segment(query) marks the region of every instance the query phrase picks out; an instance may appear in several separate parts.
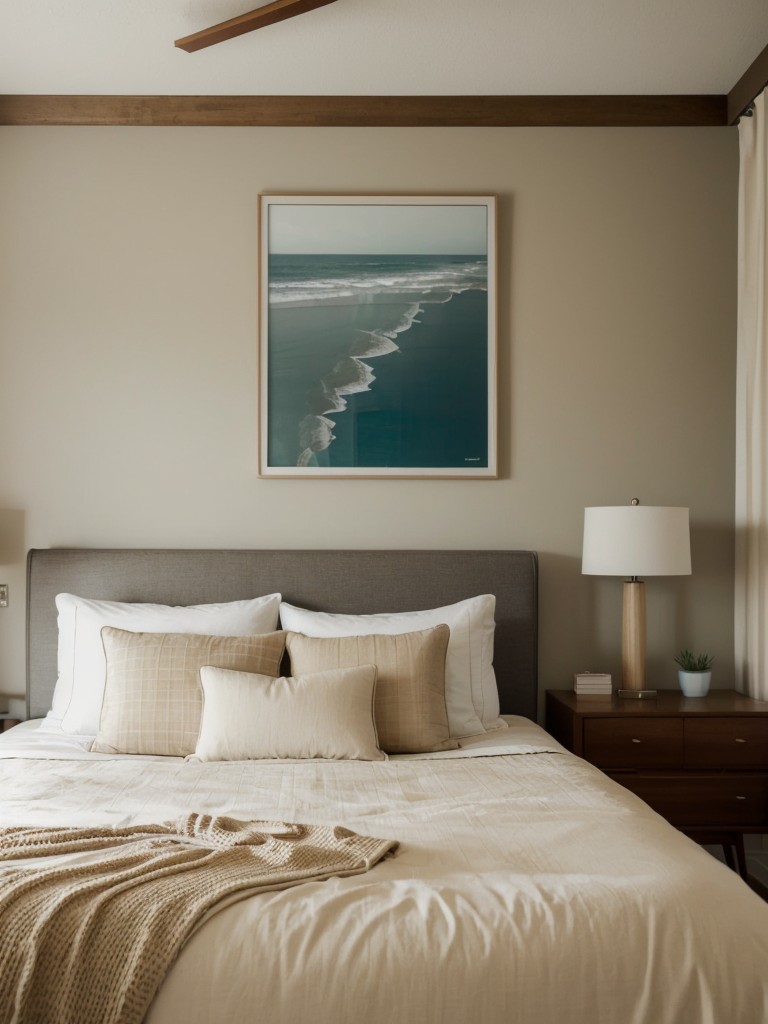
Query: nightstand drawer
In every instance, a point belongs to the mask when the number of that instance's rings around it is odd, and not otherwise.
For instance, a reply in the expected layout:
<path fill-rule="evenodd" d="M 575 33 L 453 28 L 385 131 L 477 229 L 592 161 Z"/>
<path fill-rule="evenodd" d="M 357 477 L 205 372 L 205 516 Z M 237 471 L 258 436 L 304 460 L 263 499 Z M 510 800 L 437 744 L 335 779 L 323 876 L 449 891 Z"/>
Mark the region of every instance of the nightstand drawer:
<path fill-rule="evenodd" d="M 621 774 L 614 776 L 615 780 L 633 792 L 673 824 L 679 826 L 732 827 L 768 827 L 768 777 L 756 775 L 735 775 L 705 776 L 691 773 L 687 775 L 663 775 Z"/>
<path fill-rule="evenodd" d="M 768 720 L 755 718 L 725 717 L 713 717 L 697 719 L 686 719 L 685 724 L 685 768 L 721 767 L 726 768 L 768 768 Z"/>
<path fill-rule="evenodd" d="M 598 767 L 606 769 L 683 768 L 683 720 L 671 718 L 595 718 L 584 720 L 584 757 Z"/>

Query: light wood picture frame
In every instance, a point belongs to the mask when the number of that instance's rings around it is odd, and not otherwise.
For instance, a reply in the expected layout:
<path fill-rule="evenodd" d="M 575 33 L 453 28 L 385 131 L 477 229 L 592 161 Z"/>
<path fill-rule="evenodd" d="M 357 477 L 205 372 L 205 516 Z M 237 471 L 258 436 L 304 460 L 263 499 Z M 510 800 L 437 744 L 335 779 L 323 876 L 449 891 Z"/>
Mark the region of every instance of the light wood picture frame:
<path fill-rule="evenodd" d="M 262 477 L 334 477 L 497 478 L 497 309 L 496 199 L 493 195 L 264 194 L 259 195 L 259 472 Z"/>

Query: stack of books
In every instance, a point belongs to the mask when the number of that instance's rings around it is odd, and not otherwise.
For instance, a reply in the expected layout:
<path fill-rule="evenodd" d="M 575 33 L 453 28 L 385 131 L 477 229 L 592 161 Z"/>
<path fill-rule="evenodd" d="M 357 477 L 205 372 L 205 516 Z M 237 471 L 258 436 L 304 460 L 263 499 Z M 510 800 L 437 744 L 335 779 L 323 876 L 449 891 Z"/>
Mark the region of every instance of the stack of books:
<path fill-rule="evenodd" d="M 610 674 L 604 673 L 583 672 L 579 673 L 574 676 L 574 690 L 577 695 L 611 695 L 612 691 L 612 680 Z"/>

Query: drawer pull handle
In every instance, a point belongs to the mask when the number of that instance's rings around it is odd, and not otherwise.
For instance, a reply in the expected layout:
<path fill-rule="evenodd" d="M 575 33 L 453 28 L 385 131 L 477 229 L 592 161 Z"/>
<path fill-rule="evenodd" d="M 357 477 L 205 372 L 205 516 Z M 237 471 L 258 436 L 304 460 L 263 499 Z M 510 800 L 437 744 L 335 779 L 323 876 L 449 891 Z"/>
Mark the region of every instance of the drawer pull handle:
<path fill-rule="evenodd" d="M 747 742 L 745 739 L 741 738 L 735 738 L 735 742 L 737 743 L 741 743 L 743 744 Z"/>
<path fill-rule="evenodd" d="M 641 740 L 636 738 L 632 738 L 632 742 L 636 744 L 640 744 L 642 742 Z"/>
<path fill-rule="evenodd" d="M 745 796 L 741 795 L 737 795 L 735 800 L 744 801 L 748 798 Z"/>

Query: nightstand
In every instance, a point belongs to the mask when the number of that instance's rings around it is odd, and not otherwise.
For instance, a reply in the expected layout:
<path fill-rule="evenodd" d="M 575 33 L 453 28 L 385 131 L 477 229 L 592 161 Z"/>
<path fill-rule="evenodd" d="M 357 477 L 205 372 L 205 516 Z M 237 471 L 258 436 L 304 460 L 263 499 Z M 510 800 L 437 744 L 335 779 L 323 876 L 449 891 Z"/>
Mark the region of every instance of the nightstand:
<path fill-rule="evenodd" d="M 19 724 L 21 720 L 13 716 L 9 713 L 0 713 L 0 733 L 5 731 Z"/>
<path fill-rule="evenodd" d="M 546 697 L 546 728 L 558 741 L 639 796 L 675 826 L 701 843 L 723 844 L 729 864 L 734 867 L 730 849 L 735 847 L 740 875 L 746 878 L 743 833 L 768 832 L 768 702 L 754 700 L 731 690 L 713 690 L 705 698 L 685 698 L 680 692 L 660 690 L 656 699 L 635 701 L 611 697 L 577 697 L 573 691 L 548 691 Z"/>

